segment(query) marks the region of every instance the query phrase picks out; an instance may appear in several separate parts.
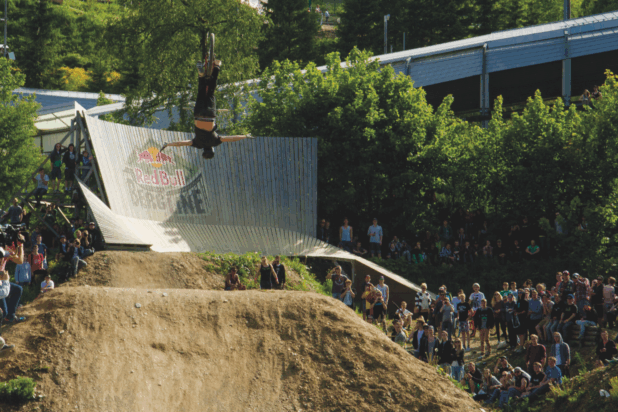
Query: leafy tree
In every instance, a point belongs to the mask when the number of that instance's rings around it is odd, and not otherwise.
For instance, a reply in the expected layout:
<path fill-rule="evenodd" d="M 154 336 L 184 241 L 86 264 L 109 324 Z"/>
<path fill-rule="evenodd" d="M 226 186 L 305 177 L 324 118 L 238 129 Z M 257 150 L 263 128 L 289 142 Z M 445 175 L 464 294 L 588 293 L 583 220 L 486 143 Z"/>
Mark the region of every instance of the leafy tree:
<path fill-rule="evenodd" d="M 196 62 L 205 59 L 208 32 L 216 33 L 216 54 L 223 62 L 223 69 L 220 78 L 221 83 L 231 83 L 254 77 L 259 66 L 254 50 L 258 43 L 263 19 L 249 6 L 234 0 L 173 0 L 163 3 L 157 0 L 144 0 L 139 2 L 121 1 L 126 11 L 110 21 L 105 39 L 109 53 L 122 60 L 124 65 L 136 69 L 136 83 L 127 90 L 127 100 L 128 112 L 136 123 L 147 122 L 158 108 L 186 107 L 188 103 L 196 94 L 197 77 Z M 192 123 L 192 116 L 185 110 L 180 110 L 180 124 L 187 129 Z M 225 99 L 218 99 L 222 106 L 226 104 Z"/>
<path fill-rule="evenodd" d="M 34 121 L 38 107 L 32 96 L 28 97 L 13 94 L 14 89 L 24 86 L 25 76 L 15 69 L 11 61 L 0 57 L 0 201 L 4 206 L 8 203 L 10 198 L 18 191 L 32 174 L 38 162 L 42 160 L 36 147 L 33 143 L 32 137 L 36 132 Z"/>
<path fill-rule="evenodd" d="M 263 26 L 264 38 L 260 43 L 258 51 L 260 60 L 260 66 L 264 68 L 270 65 L 274 59 L 281 61 L 287 59 L 306 63 L 316 60 L 316 37 L 320 28 L 318 13 L 307 13 L 307 4 L 305 0 L 269 0 L 266 15 L 270 21 Z"/>

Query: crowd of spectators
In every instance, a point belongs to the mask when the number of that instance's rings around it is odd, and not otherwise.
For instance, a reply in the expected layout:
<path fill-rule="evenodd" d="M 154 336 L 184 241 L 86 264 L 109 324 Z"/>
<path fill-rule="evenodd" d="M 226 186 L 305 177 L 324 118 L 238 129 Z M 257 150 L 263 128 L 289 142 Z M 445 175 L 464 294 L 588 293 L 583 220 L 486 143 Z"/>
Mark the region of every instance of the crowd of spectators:
<path fill-rule="evenodd" d="M 526 260 L 536 260 L 548 258 L 552 252 L 550 239 L 540 222 L 531 222 L 527 216 L 523 216 L 518 222 L 500 227 L 500 224 L 491 225 L 482 211 L 466 211 L 459 209 L 456 214 L 449 219 L 445 219 L 435 230 L 412 235 L 410 241 L 400 240 L 396 235 L 386 243 L 384 229 L 378 223 L 378 219 L 374 218 L 364 237 L 362 232 L 354 231 L 346 217 L 338 229 L 333 229 L 327 219 L 320 219 L 316 231 L 316 237 L 324 242 L 335 245 L 360 257 L 377 257 L 387 259 L 403 259 L 410 264 L 446 265 L 450 266 L 472 264 L 481 260 L 493 260 L 504 266 L 509 262 L 516 263 Z M 559 235 L 567 235 L 570 224 L 557 212 L 550 227 Z M 588 232 L 588 223 L 583 215 L 576 225 L 574 230 Z"/>
<path fill-rule="evenodd" d="M 613 329 L 618 306 L 618 291 L 614 277 L 605 280 L 601 275 L 591 282 L 583 276 L 565 271 L 556 274 L 556 284 L 534 284 L 529 279 L 519 288 L 515 282 L 504 282 L 502 289 L 486 297 L 476 282 L 468 298 L 461 289 L 453 296 L 443 284 L 434 298 L 424 283 L 416 296 L 412 310 L 408 310 L 408 302 L 401 302 L 394 313 L 391 334 L 392 341 L 411 347 L 409 351 L 420 360 L 438 366 L 453 378 L 465 385 L 477 401 L 492 404 L 497 401 L 499 407 L 528 398 L 532 401 L 548 392 L 551 386 L 561 384 L 563 377 L 569 377 L 572 358 L 571 349 L 573 345 L 581 349 L 586 341 L 596 345 L 596 367 L 602 367 L 618 362 L 617 342 L 610 340 L 608 329 Z M 386 332 L 387 328 L 385 319 L 390 299 L 389 289 L 381 276 L 377 285 L 373 285 L 369 274 L 365 279 L 360 309 L 364 320 L 380 326 Z M 341 267 L 337 266 L 328 273 L 327 278 L 333 280 L 332 296 L 353 308 L 353 299 L 356 292 L 351 286 L 351 280 L 341 273 Z M 490 356 L 493 350 L 504 351 L 493 369 L 478 370 L 474 361 L 466 363 L 463 356 L 471 350 L 471 340 L 477 338 L 480 344 L 480 360 Z M 509 365 L 507 353 L 523 354 L 523 362 L 518 368 Z M 489 335 L 497 337 L 497 342 L 492 349 Z M 595 343 L 590 341 L 599 330 Z M 371 236 L 377 236 L 375 225 Z"/>

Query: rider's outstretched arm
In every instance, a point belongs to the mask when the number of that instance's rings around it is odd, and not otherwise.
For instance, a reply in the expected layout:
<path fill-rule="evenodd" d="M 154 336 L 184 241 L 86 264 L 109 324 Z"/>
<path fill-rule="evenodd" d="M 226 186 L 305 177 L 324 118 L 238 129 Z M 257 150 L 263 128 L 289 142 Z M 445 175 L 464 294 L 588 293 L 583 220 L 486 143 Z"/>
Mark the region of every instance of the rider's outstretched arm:
<path fill-rule="evenodd" d="M 249 138 L 253 138 L 253 136 L 249 135 L 234 135 L 230 136 L 219 136 L 220 140 L 223 142 L 233 142 L 243 140 Z"/>

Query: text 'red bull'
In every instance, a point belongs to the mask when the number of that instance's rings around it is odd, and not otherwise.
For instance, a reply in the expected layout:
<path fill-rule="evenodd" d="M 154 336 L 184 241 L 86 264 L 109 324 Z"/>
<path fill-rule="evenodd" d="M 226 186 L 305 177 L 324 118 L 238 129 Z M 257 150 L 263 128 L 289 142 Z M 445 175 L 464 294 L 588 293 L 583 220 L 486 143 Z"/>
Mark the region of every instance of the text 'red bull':
<path fill-rule="evenodd" d="M 146 173 L 137 167 L 134 169 L 137 183 L 146 185 L 180 187 L 186 186 L 186 182 L 183 170 L 176 169 L 174 175 L 169 175 L 165 170 L 155 170 L 152 175 Z"/>

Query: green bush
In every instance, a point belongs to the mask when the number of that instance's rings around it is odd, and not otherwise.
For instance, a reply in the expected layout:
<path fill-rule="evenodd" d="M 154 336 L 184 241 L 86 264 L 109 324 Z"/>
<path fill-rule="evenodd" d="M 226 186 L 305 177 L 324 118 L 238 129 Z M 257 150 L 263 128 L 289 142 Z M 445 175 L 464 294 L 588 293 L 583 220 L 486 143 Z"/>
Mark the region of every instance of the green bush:
<path fill-rule="evenodd" d="M 18 377 L 18 378 L 5 382 L 0 383 L 0 402 L 15 404 L 25 402 L 34 399 L 34 391 L 36 384 L 33 379 L 26 377 Z"/>

